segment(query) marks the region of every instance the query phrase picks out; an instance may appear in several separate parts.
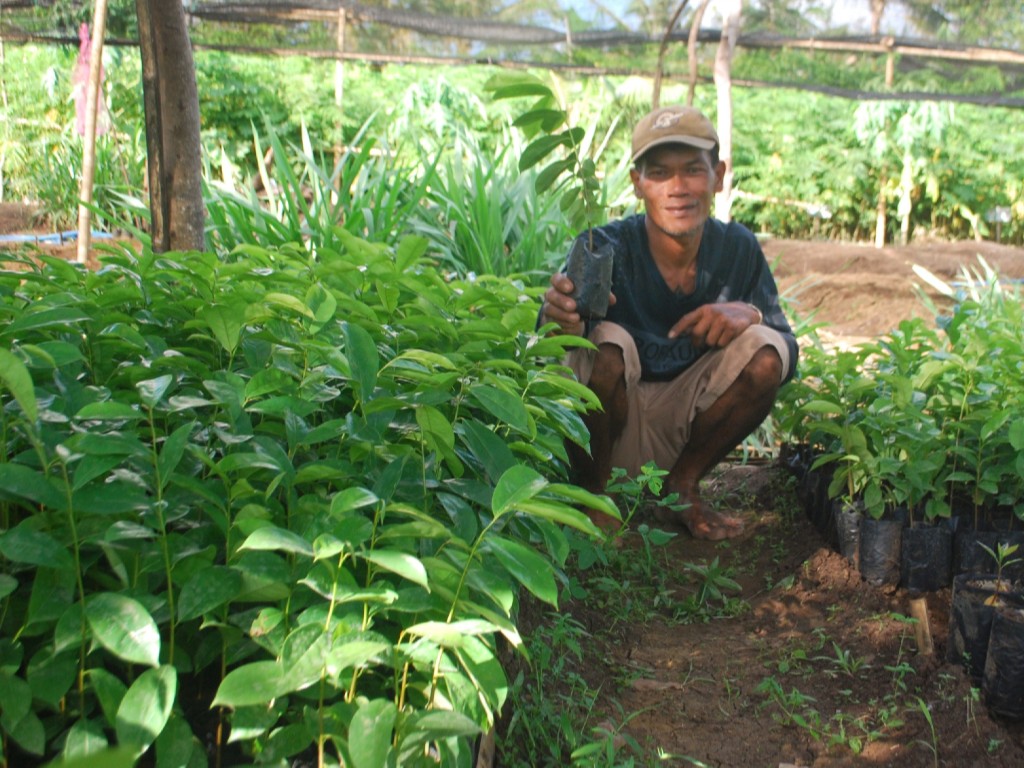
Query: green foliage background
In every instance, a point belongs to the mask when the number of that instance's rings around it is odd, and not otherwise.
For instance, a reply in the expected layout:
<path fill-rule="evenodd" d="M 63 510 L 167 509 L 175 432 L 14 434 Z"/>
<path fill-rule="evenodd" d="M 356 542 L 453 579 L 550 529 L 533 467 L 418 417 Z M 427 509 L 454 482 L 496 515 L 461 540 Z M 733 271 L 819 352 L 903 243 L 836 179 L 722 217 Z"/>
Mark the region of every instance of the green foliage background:
<path fill-rule="evenodd" d="M 523 147 L 509 123 L 516 107 L 489 103 L 482 88 L 492 71 L 485 67 L 436 69 L 345 65 L 343 111 L 334 106 L 333 63 L 297 58 L 269 59 L 199 51 L 197 64 L 204 145 L 214 175 L 240 187 L 257 174 L 253 131 L 274 130 L 286 144 L 300 145 L 305 128 L 310 151 L 327 167 L 338 150 L 371 138 L 411 173 L 468 163 L 489 176 L 494 159 Z M 784 237 L 825 236 L 849 241 L 872 238 L 879 192 L 886 197 L 889 242 L 899 238 L 899 193 L 895 186 L 905 159 L 892 137 L 881 153 L 856 130 L 858 104 L 848 100 L 794 90 L 735 88 L 734 93 L 735 184 L 744 196 L 734 201 L 734 216 L 758 231 Z M 1003 242 L 1024 243 L 1024 129 L 1018 110 L 957 104 L 942 137 L 912 146 L 910 236 L 950 238 L 995 237 L 984 215 L 995 206 L 1010 207 L 1013 220 L 1000 231 Z M 74 133 L 70 83 L 75 54 L 73 50 L 24 46 L 8 51 L 4 78 L 8 93 L 2 139 L 4 199 L 36 200 L 56 228 L 74 221 L 75 183 L 81 149 Z M 607 179 L 604 194 L 614 216 L 632 205 L 622 163 L 628 147 L 629 127 L 649 107 L 650 83 L 640 78 L 585 80 L 562 81 L 575 124 L 594 128 L 596 136 L 610 136 L 597 157 L 599 174 Z M 97 200 L 100 209 L 113 209 L 120 194 L 140 196 L 143 148 L 138 64 L 129 51 L 112 49 L 107 56 L 107 94 L 116 131 L 101 140 Z M 748 72 L 767 80 L 802 67 L 814 68 L 813 80 L 853 86 L 853 69 L 878 67 L 867 60 L 849 68 L 797 53 L 762 53 L 754 51 L 737 57 L 736 79 Z M 716 109 L 713 89 L 698 88 L 696 105 L 713 115 Z M 685 100 L 685 87 L 669 83 L 662 102 Z M 896 122 L 912 103 L 885 102 Z M 809 211 L 826 210 L 832 217 L 816 221 Z"/>

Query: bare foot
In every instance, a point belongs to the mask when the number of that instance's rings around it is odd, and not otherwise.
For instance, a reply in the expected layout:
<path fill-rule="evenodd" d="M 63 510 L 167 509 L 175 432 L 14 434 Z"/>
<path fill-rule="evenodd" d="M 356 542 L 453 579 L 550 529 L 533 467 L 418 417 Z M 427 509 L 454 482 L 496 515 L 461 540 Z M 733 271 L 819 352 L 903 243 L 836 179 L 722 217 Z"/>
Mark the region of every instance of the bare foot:
<path fill-rule="evenodd" d="M 736 537 L 743 533 L 744 527 L 742 520 L 715 510 L 705 508 L 700 499 L 692 497 L 680 498 L 678 503 L 686 507 L 679 512 L 657 507 L 655 518 L 663 524 L 683 525 L 695 539 L 715 541 Z"/>
<path fill-rule="evenodd" d="M 744 529 L 742 520 L 714 510 L 705 509 L 700 502 L 696 502 L 680 513 L 680 519 L 694 538 L 712 541 L 717 541 L 731 538 L 741 535 Z"/>

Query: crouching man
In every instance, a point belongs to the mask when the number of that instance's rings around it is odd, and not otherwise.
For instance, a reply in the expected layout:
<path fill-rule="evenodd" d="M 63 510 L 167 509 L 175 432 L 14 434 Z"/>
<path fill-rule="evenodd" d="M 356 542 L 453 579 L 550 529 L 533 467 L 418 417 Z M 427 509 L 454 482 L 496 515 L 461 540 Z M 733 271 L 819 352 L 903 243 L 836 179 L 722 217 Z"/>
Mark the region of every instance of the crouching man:
<path fill-rule="evenodd" d="M 582 383 L 589 385 L 604 407 L 585 416 L 591 435 L 590 453 L 572 444 L 569 451 L 575 483 L 591 491 L 603 494 L 613 467 L 621 467 L 634 476 L 651 460 L 665 470 L 664 493 L 678 493 L 683 509 L 676 520 L 698 539 L 721 540 L 742 533 L 742 520 L 703 506 L 700 496 L 700 480 L 759 426 L 772 409 L 779 387 L 794 375 L 798 352 L 795 336 L 779 305 L 777 286 L 755 236 L 739 223 L 723 223 L 710 216 L 715 193 L 721 191 L 725 164 L 719 160 L 719 141 L 713 125 L 700 111 L 685 107 L 665 107 L 648 114 L 634 127 L 631 180 L 645 211 L 594 230 L 595 244 L 614 243 L 614 266 L 609 310 L 602 321 L 586 321 L 576 310 L 571 280 L 562 272 L 553 276 L 541 312 L 541 323 L 556 323 L 563 333 L 586 336 L 598 349 L 573 351 L 568 362 Z M 605 528 L 611 519 L 592 511 L 594 522 Z"/>

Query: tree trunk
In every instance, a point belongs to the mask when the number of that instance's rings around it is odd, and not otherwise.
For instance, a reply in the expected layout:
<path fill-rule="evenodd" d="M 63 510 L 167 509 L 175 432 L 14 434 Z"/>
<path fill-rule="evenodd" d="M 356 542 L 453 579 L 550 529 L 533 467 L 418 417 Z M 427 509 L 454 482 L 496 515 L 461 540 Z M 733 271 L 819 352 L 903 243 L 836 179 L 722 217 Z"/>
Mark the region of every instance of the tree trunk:
<path fill-rule="evenodd" d="M 885 10 L 886 0 L 870 0 L 870 6 L 871 20 L 870 27 L 872 36 L 876 36 L 880 34 L 881 24 L 881 20 Z"/>
<path fill-rule="evenodd" d="M 732 110 L 731 87 L 731 63 L 736 43 L 739 36 L 742 5 L 741 0 L 727 0 L 722 3 L 723 28 L 715 62 L 714 77 L 716 86 L 718 110 L 718 130 L 720 150 L 720 160 L 725 163 L 726 169 L 723 179 L 723 189 L 716 197 L 716 218 L 726 222 L 731 221 L 732 183 L 733 176 L 732 155 Z"/>
<path fill-rule="evenodd" d="M 182 3 L 163 0 L 136 0 L 142 63 L 146 124 L 148 168 L 152 222 L 151 233 L 153 250 L 157 252 L 172 250 L 201 250 L 205 247 L 204 222 L 201 176 L 201 152 L 198 98 L 194 62 Z"/>
<path fill-rule="evenodd" d="M 96 140 L 96 130 L 102 68 L 103 44 L 107 11 L 107 0 L 95 0 L 88 78 L 86 85 L 86 106 L 83 142 L 83 158 L 82 175 L 80 181 L 80 197 L 78 221 L 77 263 L 86 263 L 91 242 L 91 213 L 88 206 L 92 203 L 95 172 Z"/>

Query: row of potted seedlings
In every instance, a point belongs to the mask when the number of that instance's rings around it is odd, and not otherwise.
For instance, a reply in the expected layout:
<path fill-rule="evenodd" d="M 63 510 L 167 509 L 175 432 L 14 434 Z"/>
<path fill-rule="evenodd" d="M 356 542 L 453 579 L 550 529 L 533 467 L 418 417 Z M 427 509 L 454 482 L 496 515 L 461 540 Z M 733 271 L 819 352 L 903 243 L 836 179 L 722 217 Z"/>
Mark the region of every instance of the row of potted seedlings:
<path fill-rule="evenodd" d="M 980 685 L 990 710 L 1010 718 L 1024 717 L 1024 557 L 1024 468 L 1024 326 L 1019 291 L 1005 286 L 983 262 L 984 274 L 966 274 L 951 315 L 937 315 L 937 331 L 920 319 L 908 320 L 880 340 L 851 349 L 828 352 L 818 344 L 805 348 L 802 379 L 785 395 L 789 434 L 797 439 L 782 459 L 797 476 L 799 494 L 809 516 L 826 539 L 860 569 L 861 576 L 872 585 L 900 586 L 917 593 L 953 587 L 949 655 Z"/>

